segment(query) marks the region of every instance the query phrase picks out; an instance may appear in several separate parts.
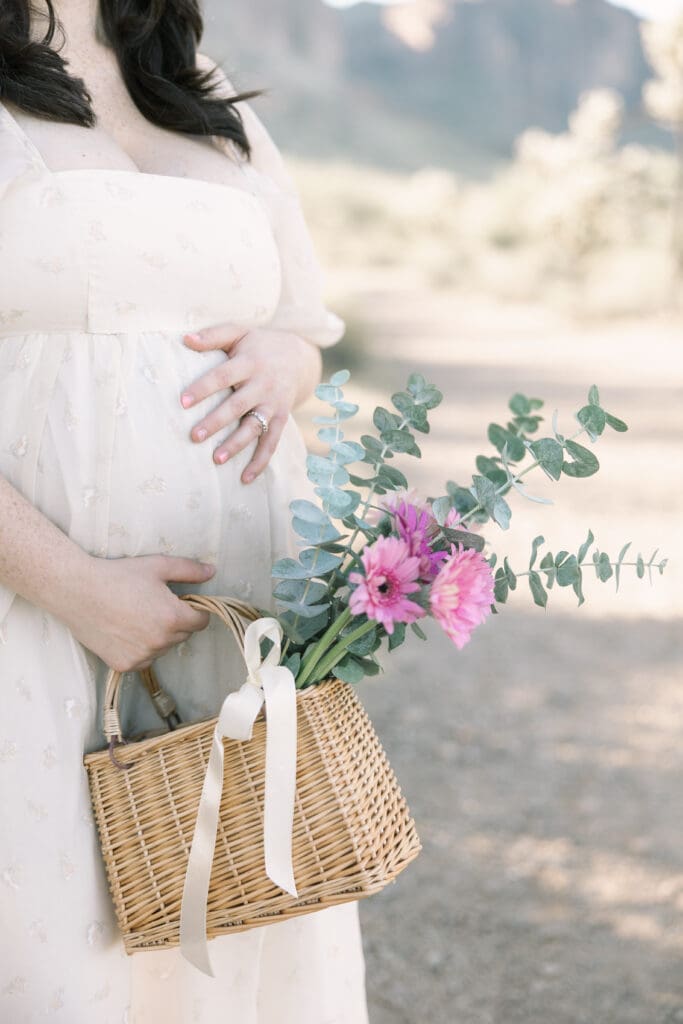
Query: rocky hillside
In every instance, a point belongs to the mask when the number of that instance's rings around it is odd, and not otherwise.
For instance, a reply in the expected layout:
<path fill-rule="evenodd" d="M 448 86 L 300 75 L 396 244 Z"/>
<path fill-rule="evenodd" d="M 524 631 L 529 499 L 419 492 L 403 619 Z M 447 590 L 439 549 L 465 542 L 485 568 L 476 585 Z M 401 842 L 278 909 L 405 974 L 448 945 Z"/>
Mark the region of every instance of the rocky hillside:
<path fill-rule="evenodd" d="M 224 0 L 203 0 L 207 24 L 204 48 L 232 71 L 239 85 L 269 87 L 269 95 L 258 101 L 258 109 L 279 140 L 292 151 L 323 156 L 349 156 L 386 166 L 411 168 L 431 162 L 478 174 L 509 154 L 514 137 L 529 124 L 560 130 L 581 91 L 598 86 L 613 86 L 627 98 L 626 131 L 632 137 L 647 137 L 650 130 L 640 111 L 640 89 L 647 72 L 640 44 L 636 17 L 601 0 L 423 0 L 390 8 L 364 2 L 346 10 L 331 9 L 319 0 L 255 0 L 226 4 Z"/>

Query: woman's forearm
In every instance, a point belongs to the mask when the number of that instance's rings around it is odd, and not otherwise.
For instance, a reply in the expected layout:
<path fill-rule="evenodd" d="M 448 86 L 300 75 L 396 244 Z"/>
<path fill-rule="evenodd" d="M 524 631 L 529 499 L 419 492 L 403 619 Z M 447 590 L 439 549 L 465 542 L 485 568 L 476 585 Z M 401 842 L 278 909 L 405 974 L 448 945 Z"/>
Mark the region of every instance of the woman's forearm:
<path fill-rule="evenodd" d="M 41 513 L 0 474 L 0 582 L 29 601 L 62 618 L 68 612 L 89 564 L 90 556 Z"/>

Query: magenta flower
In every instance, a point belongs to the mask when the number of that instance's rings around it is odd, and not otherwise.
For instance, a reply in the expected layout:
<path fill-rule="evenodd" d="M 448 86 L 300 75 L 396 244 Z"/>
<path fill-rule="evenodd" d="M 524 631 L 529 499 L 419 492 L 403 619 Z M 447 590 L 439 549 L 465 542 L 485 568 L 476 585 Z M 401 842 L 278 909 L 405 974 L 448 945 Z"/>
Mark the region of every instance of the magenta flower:
<path fill-rule="evenodd" d="M 459 650 L 469 641 L 473 629 L 484 621 L 490 612 L 494 597 L 494 580 L 491 568 L 480 553 L 471 548 L 465 549 L 452 543 L 450 555 L 441 567 L 430 588 L 430 608 L 433 615 Z"/>
<path fill-rule="evenodd" d="M 448 556 L 446 551 L 432 549 L 431 542 L 438 529 L 438 525 L 429 505 L 421 506 L 403 500 L 396 503 L 391 511 L 395 528 L 400 537 L 407 544 L 410 555 L 419 559 L 419 578 L 425 581 L 431 581 L 438 571 L 441 563 Z"/>
<path fill-rule="evenodd" d="M 388 634 L 393 634 L 395 622 L 411 623 L 426 614 L 425 609 L 405 596 L 420 589 L 417 579 L 419 574 L 419 559 L 410 555 L 409 547 L 404 540 L 396 537 L 386 537 L 380 536 L 374 543 L 365 547 L 360 558 L 365 569 L 365 575 L 355 571 L 349 574 L 348 581 L 357 585 L 350 595 L 349 608 L 354 615 L 364 613 L 370 618 L 380 622 Z"/>

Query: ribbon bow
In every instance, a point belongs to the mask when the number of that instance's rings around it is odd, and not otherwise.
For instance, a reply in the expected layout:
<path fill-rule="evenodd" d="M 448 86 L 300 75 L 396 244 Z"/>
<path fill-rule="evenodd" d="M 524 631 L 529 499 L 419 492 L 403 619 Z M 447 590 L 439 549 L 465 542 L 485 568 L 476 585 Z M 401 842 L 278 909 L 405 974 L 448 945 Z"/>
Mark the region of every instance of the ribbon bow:
<path fill-rule="evenodd" d="M 267 728 L 265 765 L 264 844 L 266 874 L 276 884 L 293 896 L 297 896 L 292 863 L 292 837 L 297 757 L 296 692 L 294 676 L 288 668 L 279 664 L 282 630 L 278 620 L 263 616 L 249 624 L 244 636 L 244 657 L 248 672 L 247 679 L 238 691 L 229 694 L 222 705 L 214 732 L 210 757 L 203 785 L 184 885 L 180 919 L 180 946 L 183 957 L 207 975 L 214 977 L 206 941 L 207 902 L 224 778 L 224 737 L 239 740 L 251 740 L 253 724 L 264 702 L 266 706 Z M 265 658 L 261 659 L 259 640 L 266 635 L 274 642 Z"/>

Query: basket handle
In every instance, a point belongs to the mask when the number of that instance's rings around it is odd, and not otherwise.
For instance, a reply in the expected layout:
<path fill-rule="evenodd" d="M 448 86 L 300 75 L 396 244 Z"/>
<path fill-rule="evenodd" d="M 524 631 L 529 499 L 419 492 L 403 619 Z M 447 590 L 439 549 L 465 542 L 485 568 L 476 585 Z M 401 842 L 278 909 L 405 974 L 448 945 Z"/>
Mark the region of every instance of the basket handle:
<path fill-rule="evenodd" d="M 261 617 L 263 613 L 254 606 L 237 598 L 212 596 L 197 594 L 186 594 L 179 597 L 194 608 L 216 614 L 231 631 L 242 654 L 244 654 L 244 620 L 251 622 Z M 102 726 L 111 759 L 116 766 L 122 768 L 129 767 L 117 761 L 114 752 L 115 746 L 126 742 L 122 732 L 119 713 L 122 672 L 110 668 L 106 681 L 102 720 Z M 172 730 L 180 722 L 174 700 L 160 685 L 153 668 L 149 666 L 138 671 L 159 715 Z"/>

